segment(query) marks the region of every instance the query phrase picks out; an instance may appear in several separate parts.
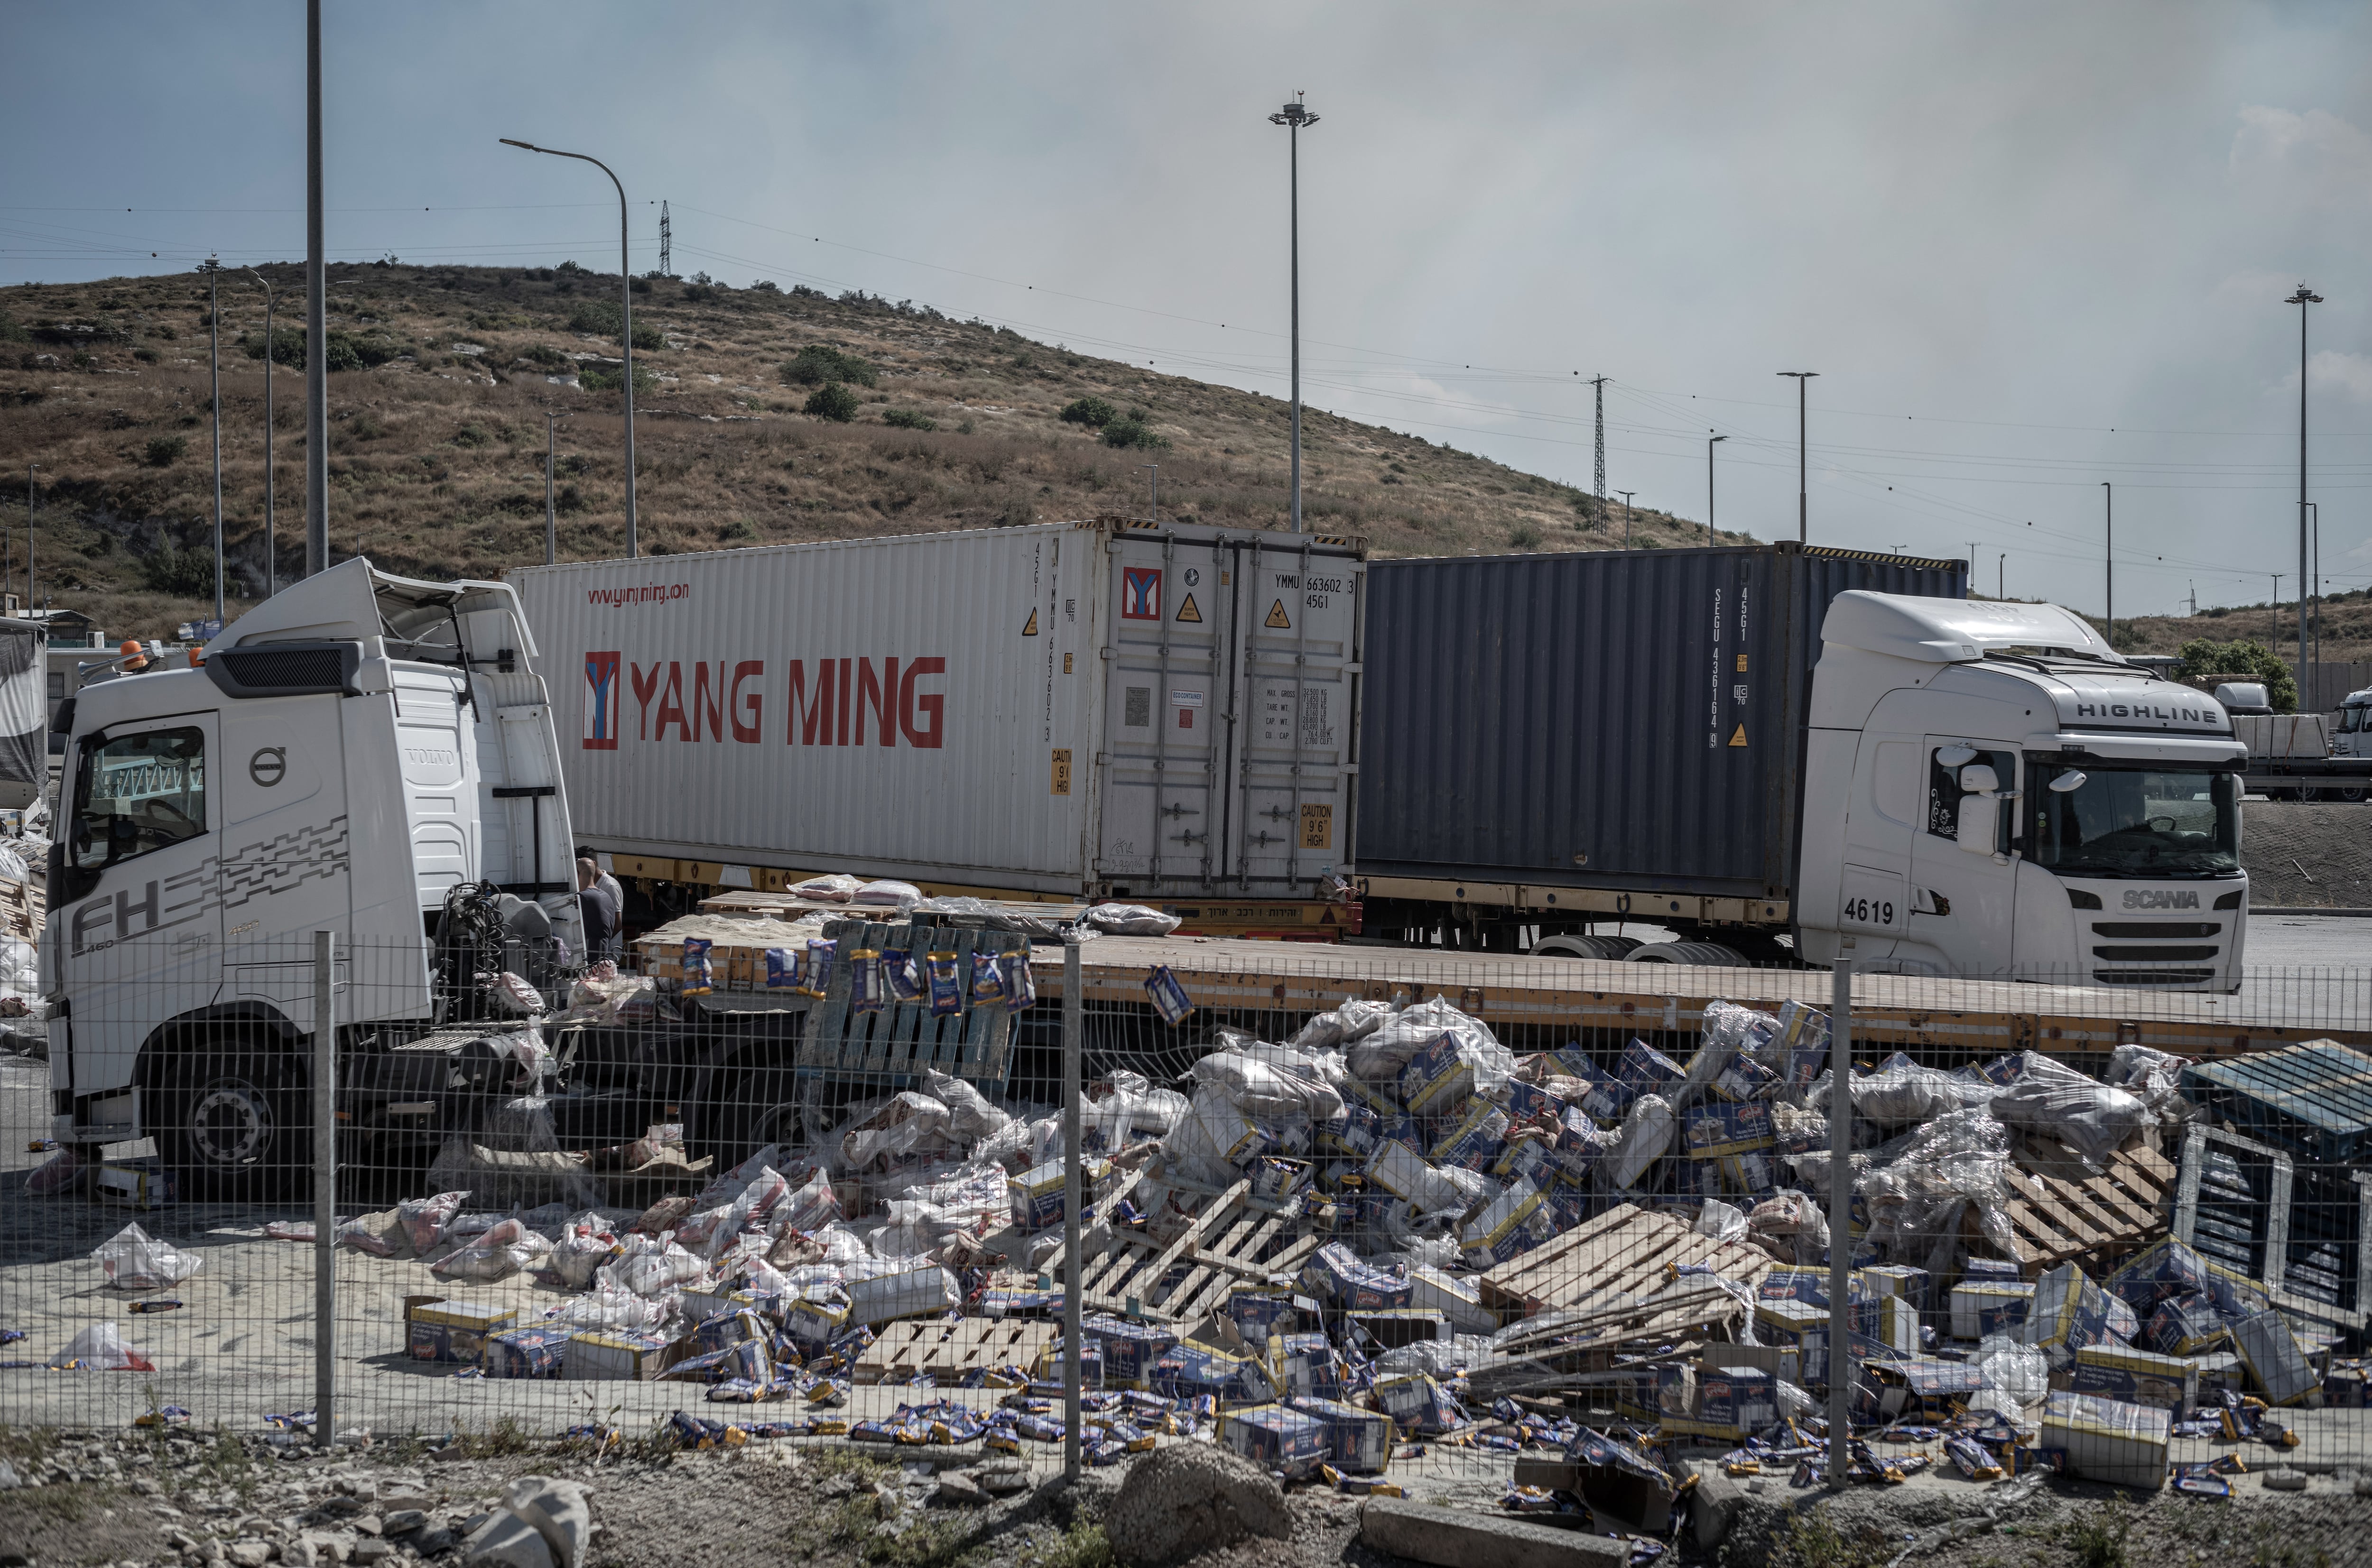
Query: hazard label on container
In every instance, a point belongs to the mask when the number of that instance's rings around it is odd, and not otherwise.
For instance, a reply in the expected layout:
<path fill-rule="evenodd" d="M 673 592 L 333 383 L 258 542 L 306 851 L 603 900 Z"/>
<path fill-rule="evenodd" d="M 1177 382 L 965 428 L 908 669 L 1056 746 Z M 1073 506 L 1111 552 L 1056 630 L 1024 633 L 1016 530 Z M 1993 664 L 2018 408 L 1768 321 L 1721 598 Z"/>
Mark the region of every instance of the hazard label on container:
<path fill-rule="evenodd" d="M 1180 610 L 1175 619 L 1180 622 L 1200 623 L 1203 620 L 1192 592 L 1188 592 L 1184 597 Z"/>
<path fill-rule="evenodd" d="M 1265 619 L 1264 625 L 1271 629 L 1290 629 L 1290 622 L 1280 598 L 1273 602 L 1272 609 Z"/>
<path fill-rule="evenodd" d="M 1034 606 L 1029 613 L 1021 633 L 1025 637 L 1033 637 L 1039 635 L 1038 617 Z"/>
<path fill-rule="evenodd" d="M 1730 748 L 1747 749 L 1749 743 L 1742 722 L 1737 726 L 1732 737 L 1727 743 Z"/>

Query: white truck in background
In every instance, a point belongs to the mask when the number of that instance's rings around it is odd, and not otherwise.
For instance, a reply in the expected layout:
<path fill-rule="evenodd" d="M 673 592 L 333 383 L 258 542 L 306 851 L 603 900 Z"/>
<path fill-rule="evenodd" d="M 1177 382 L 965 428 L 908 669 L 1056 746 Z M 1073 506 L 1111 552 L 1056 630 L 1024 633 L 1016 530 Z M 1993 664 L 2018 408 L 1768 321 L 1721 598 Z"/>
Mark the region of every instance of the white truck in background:
<path fill-rule="evenodd" d="M 2331 749 L 2334 756 L 2355 758 L 2372 758 L 2372 687 L 2348 694 L 2340 707 L 2336 724 L 2332 726 Z"/>
<path fill-rule="evenodd" d="M 53 1138 L 83 1148 L 149 1136 L 194 1196 L 294 1187 L 310 1167 L 307 1095 L 313 1016 L 312 932 L 339 934 L 340 1112 L 360 1132 L 435 1133 L 458 1086 L 481 1086 L 500 1053 L 484 1044 L 489 1002 L 478 975 L 506 969 L 552 986 L 584 948 L 555 737 L 529 628 L 506 584 L 404 580 L 355 558 L 289 587 L 251 610 L 206 645 L 203 667 L 102 676 L 63 703 L 53 723 L 65 740 L 41 956 L 50 1018 Z"/>

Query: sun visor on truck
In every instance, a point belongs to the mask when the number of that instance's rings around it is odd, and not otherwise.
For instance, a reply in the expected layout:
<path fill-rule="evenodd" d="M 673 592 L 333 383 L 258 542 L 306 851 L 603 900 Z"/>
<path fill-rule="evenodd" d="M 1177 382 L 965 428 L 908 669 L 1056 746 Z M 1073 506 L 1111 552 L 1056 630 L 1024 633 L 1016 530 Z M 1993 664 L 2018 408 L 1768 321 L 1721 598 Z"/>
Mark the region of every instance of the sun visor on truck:
<path fill-rule="evenodd" d="M 358 641 L 266 644 L 210 653 L 203 668 L 225 695 L 236 699 L 320 694 L 360 695 L 357 679 L 363 648 Z"/>

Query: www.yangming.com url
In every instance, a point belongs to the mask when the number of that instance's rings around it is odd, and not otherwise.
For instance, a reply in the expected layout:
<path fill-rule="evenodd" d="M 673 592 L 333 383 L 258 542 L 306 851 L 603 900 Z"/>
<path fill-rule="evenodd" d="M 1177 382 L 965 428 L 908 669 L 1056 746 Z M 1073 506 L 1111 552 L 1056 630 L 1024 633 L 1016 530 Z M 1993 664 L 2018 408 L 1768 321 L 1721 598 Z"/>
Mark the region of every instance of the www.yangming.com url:
<path fill-rule="evenodd" d="M 595 588 L 587 590 L 588 604 L 617 608 L 688 598 L 689 586 L 686 582 L 624 588 Z"/>

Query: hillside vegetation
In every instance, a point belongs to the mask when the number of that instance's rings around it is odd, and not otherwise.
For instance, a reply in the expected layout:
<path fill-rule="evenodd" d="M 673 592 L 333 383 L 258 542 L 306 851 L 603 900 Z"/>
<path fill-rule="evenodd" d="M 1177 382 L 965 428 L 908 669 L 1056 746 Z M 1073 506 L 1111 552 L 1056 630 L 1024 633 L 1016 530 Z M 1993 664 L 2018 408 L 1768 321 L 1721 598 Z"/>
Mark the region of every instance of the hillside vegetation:
<path fill-rule="evenodd" d="M 1287 404 L 869 296 L 650 278 L 634 294 L 638 535 L 647 553 L 1146 513 L 1149 464 L 1158 464 L 1163 517 L 1271 529 L 1288 526 Z M 362 552 L 390 570 L 428 577 L 491 576 L 543 559 L 545 414 L 557 412 L 557 537 L 563 560 L 624 553 L 617 281 L 576 269 L 435 268 L 370 262 L 330 269 L 330 528 L 333 559 Z M 0 289 L 0 474 L 36 463 L 41 597 L 93 615 L 110 636 L 160 636 L 211 610 L 213 503 L 206 279 L 181 274 Z M 1313 531 L 1364 534 L 1380 556 L 1621 547 L 1620 505 L 1600 532 L 1583 492 L 1424 440 L 1306 410 L 1304 513 Z M 264 591 L 264 307 L 252 276 L 222 273 L 223 470 L 230 616 Z M 263 269 L 281 294 L 277 331 L 277 557 L 282 583 L 301 566 L 304 508 L 302 271 L 292 264 Z M 1639 547 L 1703 542 L 1699 526 L 1642 510 L 1630 529 Z M 24 587 L 22 510 L 13 517 L 17 591 Z"/>

